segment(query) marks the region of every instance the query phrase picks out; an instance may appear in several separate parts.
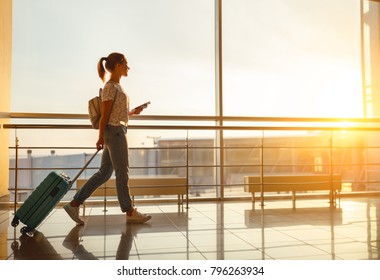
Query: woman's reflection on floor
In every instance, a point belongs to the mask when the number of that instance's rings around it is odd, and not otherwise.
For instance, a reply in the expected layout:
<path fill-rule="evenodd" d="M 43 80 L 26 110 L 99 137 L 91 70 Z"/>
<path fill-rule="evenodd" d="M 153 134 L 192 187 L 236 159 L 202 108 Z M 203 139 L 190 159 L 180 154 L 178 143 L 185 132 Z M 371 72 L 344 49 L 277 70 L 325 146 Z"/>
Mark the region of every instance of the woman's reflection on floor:
<path fill-rule="evenodd" d="M 134 238 L 139 230 L 151 226 L 148 224 L 139 224 L 133 225 L 127 224 L 121 233 L 120 238 L 115 257 L 116 260 L 128 260 L 130 256 L 131 249 L 133 244 Z M 69 233 L 63 242 L 63 246 L 72 251 L 75 257 L 79 260 L 94 260 L 99 259 L 91 252 L 87 251 L 85 247 L 81 244 L 80 240 L 81 234 L 84 228 L 83 226 L 75 226 Z"/>
<path fill-rule="evenodd" d="M 62 255 L 58 254 L 52 245 L 42 232 L 36 230 L 32 236 L 24 235 L 20 236 L 19 241 L 13 242 L 12 247 L 14 255 L 14 259 L 19 260 L 63 260 Z M 96 260 L 100 258 L 96 256 L 93 253 L 88 251 L 81 243 L 81 238 L 85 227 L 81 226 L 74 226 L 67 235 L 62 243 L 63 246 L 71 251 L 74 259 L 83 260 Z M 125 228 L 121 232 L 120 238 L 115 257 L 116 260 L 129 260 L 134 239 L 139 229 L 150 227 L 146 224 L 142 224 L 140 225 L 125 225 Z"/>

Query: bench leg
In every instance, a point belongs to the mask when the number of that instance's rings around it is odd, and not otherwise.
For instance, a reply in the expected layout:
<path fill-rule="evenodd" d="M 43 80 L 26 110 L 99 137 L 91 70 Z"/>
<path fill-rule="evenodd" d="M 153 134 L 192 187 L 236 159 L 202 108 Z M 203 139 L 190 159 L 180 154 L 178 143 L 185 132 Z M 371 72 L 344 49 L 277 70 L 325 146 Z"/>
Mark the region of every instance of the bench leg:
<path fill-rule="evenodd" d="M 83 208 L 83 212 L 82 216 L 85 216 L 85 203 L 82 204 Z"/>
<path fill-rule="evenodd" d="M 104 199 L 104 205 L 103 212 L 107 212 L 108 211 L 107 208 L 107 197 L 105 194 Z"/>
<path fill-rule="evenodd" d="M 341 194 L 339 190 L 338 192 L 338 197 L 339 201 L 338 199 L 339 203 L 339 208 L 340 206 L 341 198 Z"/>
<path fill-rule="evenodd" d="M 337 190 L 335 192 L 335 206 L 339 205 L 337 206 L 340 207 L 340 203 L 341 199 L 340 192 L 341 191 Z M 338 204 L 336 204 L 337 196 L 338 198 Z"/>
<path fill-rule="evenodd" d="M 335 208 L 336 208 L 337 204 L 337 201 L 338 191 L 336 190 L 332 191 L 330 191 L 330 196 L 329 194 L 330 198 L 329 199 L 330 207 Z M 340 192 L 339 194 L 339 198 L 338 196 L 339 202 L 339 206 L 340 204 Z"/>
<path fill-rule="evenodd" d="M 292 200 L 293 208 L 296 208 L 296 192 L 294 191 L 292 191 Z"/>
<path fill-rule="evenodd" d="M 182 211 L 183 211 L 185 206 L 184 199 L 184 194 L 180 194 L 182 195 L 178 195 L 178 206 L 180 210 L 180 206 L 182 206 Z M 188 209 L 188 199 L 186 199 L 186 209 Z"/>

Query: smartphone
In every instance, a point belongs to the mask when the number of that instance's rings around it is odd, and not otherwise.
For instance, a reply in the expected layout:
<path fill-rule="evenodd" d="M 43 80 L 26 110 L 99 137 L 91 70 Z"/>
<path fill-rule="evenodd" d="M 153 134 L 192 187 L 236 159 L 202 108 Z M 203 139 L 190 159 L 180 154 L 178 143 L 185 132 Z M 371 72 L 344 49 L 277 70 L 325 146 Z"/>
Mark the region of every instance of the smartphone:
<path fill-rule="evenodd" d="M 134 108 L 133 110 L 139 109 L 140 108 L 144 109 L 148 107 L 148 105 L 152 102 L 149 101 L 147 102 L 142 104 Z"/>

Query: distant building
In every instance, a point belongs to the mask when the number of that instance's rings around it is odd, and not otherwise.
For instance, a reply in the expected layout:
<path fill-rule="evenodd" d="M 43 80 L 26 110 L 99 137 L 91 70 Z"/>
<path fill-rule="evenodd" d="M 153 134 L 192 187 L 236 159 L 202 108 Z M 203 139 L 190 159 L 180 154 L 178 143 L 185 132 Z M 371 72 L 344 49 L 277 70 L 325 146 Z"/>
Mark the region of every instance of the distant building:
<path fill-rule="evenodd" d="M 223 183 L 233 195 L 243 195 L 243 177 L 247 175 L 260 174 L 262 167 L 264 174 L 321 174 L 338 173 L 342 175 L 343 182 L 353 191 L 380 190 L 379 164 L 375 164 L 379 153 L 376 149 L 366 148 L 367 135 L 356 136 L 344 134 L 340 137 L 335 137 L 332 147 L 330 147 L 330 135 L 326 133 L 298 136 L 282 136 L 267 138 L 235 138 L 225 139 L 225 156 L 224 169 L 225 179 Z M 216 183 L 217 169 L 216 154 L 219 149 L 214 147 L 214 139 L 192 139 L 188 141 L 181 139 L 165 139 L 157 141 L 155 148 L 130 148 L 131 176 L 148 176 L 171 175 L 184 176 L 188 175 L 191 195 L 199 196 L 212 195 L 216 192 Z M 52 170 L 64 173 L 73 178 L 92 154 L 57 155 L 53 153 L 49 156 L 33 157 L 30 150 L 27 158 L 18 159 L 18 188 L 21 189 L 19 197 L 21 201 L 27 197 Z M 100 164 L 100 155 L 98 155 L 82 175 L 81 178 L 88 178 L 95 173 Z M 14 186 L 14 174 L 13 170 L 10 174 L 9 186 Z M 9 166 L 14 167 L 15 163 L 13 158 Z M 74 193 L 69 193 L 66 198 L 71 197 Z"/>

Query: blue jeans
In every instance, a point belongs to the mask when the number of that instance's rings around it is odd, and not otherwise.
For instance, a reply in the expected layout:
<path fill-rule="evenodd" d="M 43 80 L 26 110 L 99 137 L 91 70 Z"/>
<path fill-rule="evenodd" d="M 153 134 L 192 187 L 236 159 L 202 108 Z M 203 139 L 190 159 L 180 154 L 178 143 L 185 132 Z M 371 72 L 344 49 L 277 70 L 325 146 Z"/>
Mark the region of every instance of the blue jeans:
<path fill-rule="evenodd" d="M 74 196 L 74 200 L 82 204 L 92 193 L 110 178 L 115 169 L 117 196 L 122 212 L 126 212 L 133 209 L 131 197 L 130 197 L 128 184 L 129 178 L 129 161 L 128 144 L 126 135 L 127 129 L 123 126 L 115 126 L 107 125 L 104 132 L 104 140 L 105 144 L 102 156 L 100 169 L 98 170 Z"/>

